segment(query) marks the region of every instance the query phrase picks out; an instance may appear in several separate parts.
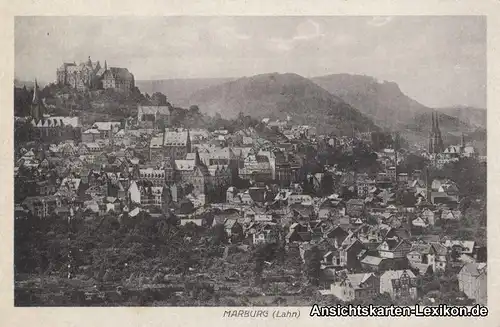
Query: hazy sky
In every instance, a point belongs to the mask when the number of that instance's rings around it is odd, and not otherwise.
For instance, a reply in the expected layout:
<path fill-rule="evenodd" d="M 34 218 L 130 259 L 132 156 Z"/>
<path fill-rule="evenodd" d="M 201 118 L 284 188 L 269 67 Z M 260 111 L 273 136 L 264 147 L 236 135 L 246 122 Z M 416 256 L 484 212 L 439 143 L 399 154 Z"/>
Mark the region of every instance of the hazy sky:
<path fill-rule="evenodd" d="M 121 17 L 17 17 L 15 23 L 15 75 L 22 80 L 37 79 L 48 82 L 56 80 L 56 70 L 63 62 L 84 61 L 90 56 L 94 60 L 107 61 L 108 66 L 127 67 L 135 76 L 136 80 L 147 79 L 212 77 L 238 77 L 273 72 L 292 72 L 308 77 L 337 73 L 350 73 L 370 75 L 385 80 L 397 82 L 405 94 L 428 106 L 468 105 L 486 107 L 486 19 L 478 16 L 404 16 L 388 17 L 346 16 L 275 17 Z"/>

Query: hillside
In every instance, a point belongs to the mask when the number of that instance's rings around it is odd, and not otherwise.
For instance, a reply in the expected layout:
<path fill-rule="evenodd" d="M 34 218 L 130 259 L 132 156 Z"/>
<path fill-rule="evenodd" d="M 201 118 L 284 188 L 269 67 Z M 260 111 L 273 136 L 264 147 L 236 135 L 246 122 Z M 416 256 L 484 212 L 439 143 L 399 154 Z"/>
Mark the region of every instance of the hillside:
<path fill-rule="evenodd" d="M 218 113 L 225 117 L 236 117 L 240 112 L 244 114 L 259 118 L 266 117 L 284 119 L 289 114 L 295 122 L 300 123 L 314 125 L 322 132 L 328 132 L 351 133 L 353 128 L 360 131 L 371 131 L 379 129 L 370 119 L 348 104 L 341 99 L 333 95 L 310 80 L 296 74 L 289 73 L 285 74 L 272 73 L 246 77 L 222 84 L 213 86 L 197 91 L 191 96 L 189 104 L 198 104 L 202 112 L 212 114 Z"/>
<path fill-rule="evenodd" d="M 486 128 L 487 124 L 487 113 L 486 109 L 463 106 L 454 106 L 456 107 L 438 108 L 437 110 L 443 113 L 456 118 L 472 126 L 482 128 Z"/>
<path fill-rule="evenodd" d="M 331 93 L 341 98 L 346 102 L 353 106 L 372 119 L 377 124 L 384 127 L 392 129 L 396 129 L 409 123 L 418 114 L 430 112 L 433 110 L 425 106 L 407 96 L 402 92 L 397 84 L 393 82 L 381 82 L 372 77 L 363 75 L 336 74 L 312 78 L 312 80 L 319 85 Z"/>
<path fill-rule="evenodd" d="M 393 130 L 398 130 L 410 143 L 426 145 L 428 134 L 431 129 L 431 113 L 437 110 L 425 106 L 404 94 L 396 83 L 384 81 L 382 82 L 372 77 L 363 75 L 336 74 L 312 78 L 314 82 L 337 96 L 369 117 L 379 126 Z M 481 112 L 477 113 L 471 109 L 462 111 L 447 109 L 439 109 L 440 127 L 445 144 L 453 144 L 459 141 L 462 132 L 468 133 L 484 125 L 480 125 L 481 119 Z"/>
<path fill-rule="evenodd" d="M 156 92 L 160 92 L 166 95 L 169 102 L 176 106 L 187 106 L 188 100 L 196 91 L 212 86 L 222 84 L 234 80 L 234 78 L 207 78 L 203 79 L 174 79 L 152 80 L 138 80 L 135 82 L 137 87 L 144 93 L 151 95 Z"/>

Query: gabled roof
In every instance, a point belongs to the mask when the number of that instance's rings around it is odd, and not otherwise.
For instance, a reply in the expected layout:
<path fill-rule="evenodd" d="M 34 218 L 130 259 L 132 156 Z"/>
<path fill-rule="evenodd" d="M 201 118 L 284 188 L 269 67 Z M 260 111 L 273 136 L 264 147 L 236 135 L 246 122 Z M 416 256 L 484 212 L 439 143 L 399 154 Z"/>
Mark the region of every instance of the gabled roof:
<path fill-rule="evenodd" d="M 384 258 L 372 256 L 367 255 L 361 262 L 362 264 L 366 264 L 374 266 L 378 266 L 384 259 Z"/>
<path fill-rule="evenodd" d="M 113 128 L 118 128 L 122 125 L 121 124 L 120 122 L 96 122 L 91 126 L 101 131 L 109 131 Z"/>
<path fill-rule="evenodd" d="M 125 80 L 129 80 L 130 81 L 134 80 L 134 76 L 129 72 L 127 68 L 111 67 L 104 73 L 109 76 L 110 76 L 115 79 Z"/>
<path fill-rule="evenodd" d="M 421 254 L 428 254 L 431 248 L 431 245 L 429 244 L 422 244 L 414 243 L 416 244 L 412 244 L 412 246 L 410 252 L 417 252 Z"/>
<path fill-rule="evenodd" d="M 445 247 L 450 248 L 454 247 L 455 246 L 459 246 L 463 249 L 462 252 L 463 253 L 473 253 L 474 249 L 475 243 L 474 241 L 470 241 L 450 240 L 446 240 L 444 244 Z"/>
<path fill-rule="evenodd" d="M 359 273 L 355 274 L 348 274 L 343 282 L 345 283 L 346 282 L 350 284 L 354 289 L 357 289 L 362 288 L 362 284 L 366 282 L 369 278 L 373 276 L 373 273 Z"/>
<path fill-rule="evenodd" d="M 49 117 L 41 119 L 36 123 L 36 127 L 57 127 L 70 126 L 75 128 L 80 127 L 82 127 L 79 117 L 71 117 L 55 116 L 51 116 L 53 117 Z M 34 125 L 34 120 L 33 123 Z"/>
<path fill-rule="evenodd" d="M 440 256 L 444 256 L 447 255 L 448 251 L 448 250 L 443 244 L 436 242 L 431 242 L 430 244 L 431 246 L 434 250 L 436 254 Z"/>
<path fill-rule="evenodd" d="M 194 169 L 196 165 L 195 164 L 195 160 L 175 160 L 175 165 L 177 170 L 184 171 L 190 171 Z"/>
<path fill-rule="evenodd" d="M 466 273 L 474 277 L 478 277 L 483 274 L 487 274 L 487 267 L 486 263 L 468 263 L 463 266 L 460 272 L 461 274 Z"/>
<path fill-rule="evenodd" d="M 387 278 L 390 280 L 396 279 L 400 279 L 405 273 L 411 278 L 415 278 L 416 277 L 414 273 L 410 270 L 389 270 L 387 271 L 386 271 L 382 274 L 381 279 L 383 278 Z"/>

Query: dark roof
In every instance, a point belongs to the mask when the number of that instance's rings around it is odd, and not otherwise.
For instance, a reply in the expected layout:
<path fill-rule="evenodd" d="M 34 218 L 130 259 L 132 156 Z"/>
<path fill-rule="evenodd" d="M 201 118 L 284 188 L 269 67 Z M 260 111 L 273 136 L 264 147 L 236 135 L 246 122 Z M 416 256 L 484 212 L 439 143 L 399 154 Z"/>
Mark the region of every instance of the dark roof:
<path fill-rule="evenodd" d="M 311 233 L 309 232 L 298 232 L 298 234 L 300 237 L 304 242 L 311 241 L 312 237 Z"/>
<path fill-rule="evenodd" d="M 127 68 L 111 67 L 110 67 L 106 73 L 106 74 L 110 73 L 111 74 L 113 78 L 117 79 L 126 80 L 134 80 L 134 76 L 129 72 Z"/>
<path fill-rule="evenodd" d="M 362 205 L 364 205 L 364 200 L 362 199 L 349 199 L 351 200 L 347 201 L 347 204 Z"/>

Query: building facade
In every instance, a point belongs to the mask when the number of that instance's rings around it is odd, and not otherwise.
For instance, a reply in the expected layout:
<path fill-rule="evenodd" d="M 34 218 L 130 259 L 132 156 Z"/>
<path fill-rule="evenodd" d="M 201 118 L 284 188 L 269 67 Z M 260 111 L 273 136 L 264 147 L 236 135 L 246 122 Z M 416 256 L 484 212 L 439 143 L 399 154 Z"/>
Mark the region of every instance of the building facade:
<path fill-rule="evenodd" d="M 114 89 L 118 91 L 130 91 L 135 85 L 134 75 L 130 73 L 127 68 L 113 67 L 108 68 L 106 61 L 103 68 L 98 61 L 93 63 L 89 56 L 88 60 L 77 65 L 75 62 L 71 63 L 63 63 L 56 71 L 58 85 L 65 85 L 77 90 L 81 91 L 101 89 Z"/>
<path fill-rule="evenodd" d="M 100 86 L 102 76 L 106 69 L 106 63 L 104 68 L 100 65 L 99 61 L 93 63 L 89 56 L 88 60 L 77 65 L 75 62 L 71 63 L 63 63 L 57 70 L 57 82 L 61 85 L 66 85 L 78 90 L 81 91 L 92 89 L 98 89 Z"/>

